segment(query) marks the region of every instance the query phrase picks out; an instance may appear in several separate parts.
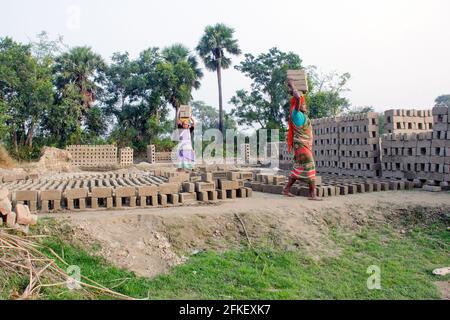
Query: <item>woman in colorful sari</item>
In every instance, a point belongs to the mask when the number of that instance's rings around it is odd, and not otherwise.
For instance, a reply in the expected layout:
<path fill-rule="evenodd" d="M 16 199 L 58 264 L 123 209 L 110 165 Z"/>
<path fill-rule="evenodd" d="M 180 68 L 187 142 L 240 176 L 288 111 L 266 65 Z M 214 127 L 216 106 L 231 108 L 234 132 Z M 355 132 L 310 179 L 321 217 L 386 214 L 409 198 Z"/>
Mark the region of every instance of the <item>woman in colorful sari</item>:
<path fill-rule="evenodd" d="M 294 87 L 291 79 L 288 79 L 288 83 L 290 94 L 292 95 L 288 125 L 288 151 L 290 154 L 294 150 L 294 166 L 289 177 L 289 180 L 283 191 L 283 195 L 290 197 L 295 196 L 290 191 L 290 189 L 297 180 L 306 180 L 309 186 L 309 200 L 315 200 L 320 201 L 316 194 L 316 187 L 315 183 L 316 175 L 315 163 L 312 150 L 313 140 L 311 120 L 309 118 L 306 113 L 307 112 L 305 100 L 303 93 L 299 94 Z"/>
<path fill-rule="evenodd" d="M 178 165 L 177 164 L 178 171 L 192 170 L 195 162 L 195 153 L 192 147 L 191 134 L 194 130 L 195 124 L 194 118 L 190 118 L 190 120 L 178 120 L 179 138 L 179 142 L 177 151 L 177 155 Z M 191 120 L 192 124 L 189 123 Z"/>

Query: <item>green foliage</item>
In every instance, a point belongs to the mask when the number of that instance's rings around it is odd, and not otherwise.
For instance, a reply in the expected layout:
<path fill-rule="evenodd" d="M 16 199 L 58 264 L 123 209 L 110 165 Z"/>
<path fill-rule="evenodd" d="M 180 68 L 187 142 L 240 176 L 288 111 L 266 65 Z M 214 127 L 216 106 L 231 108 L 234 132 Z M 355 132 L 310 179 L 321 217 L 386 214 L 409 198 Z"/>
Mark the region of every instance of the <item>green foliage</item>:
<path fill-rule="evenodd" d="M 166 71 L 171 74 L 171 85 L 167 87 L 166 94 L 166 98 L 177 111 L 179 105 L 186 104 L 192 99 L 192 94 L 191 96 L 192 89 L 200 89 L 200 81 L 203 77 L 203 72 L 198 66 L 197 58 L 193 55 L 191 55 L 188 48 L 181 44 L 175 44 L 166 48 L 161 52 L 164 59 L 163 63 L 167 65 Z"/>
<path fill-rule="evenodd" d="M 218 120 L 219 114 L 217 110 L 211 106 L 207 105 L 204 101 L 194 101 L 191 105 L 193 110 L 193 114 L 195 118 L 197 123 L 202 123 L 202 129 L 205 131 L 209 129 L 216 129 L 218 126 Z M 224 121 L 224 129 L 237 129 L 237 126 L 234 120 L 232 115 L 225 112 Z"/>
<path fill-rule="evenodd" d="M 444 104 L 450 107 L 450 94 L 446 94 L 448 95 L 442 95 L 436 98 L 435 101 L 436 104 Z"/>
<path fill-rule="evenodd" d="M 30 46 L 17 43 L 10 38 L 0 38 L 0 109 L 8 127 L 8 143 L 13 154 L 18 154 L 20 148 L 27 147 L 32 150 L 33 144 L 33 138 L 41 117 L 45 112 L 49 105 L 53 104 L 53 93 L 51 73 L 46 64 L 40 64 L 37 59 L 32 56 Z"/>
<path fill-rule="evenodd" d="M 202 36 L 196 49 L 199 55 L 203 61 L 207 69 L 211 71 L 215 71 L 220 68 L 223 69 L 228 69 L 231 65 L 231 58 L 227 57 L 226 53 L 233 55 L 239 55 L 241 52 L 237 40 L 233 38 L 234 32 L 235 30 L 221 23 L 219 23 L 213 26 L 208 26 L 205 28 L 203 36 Z"/>
<path fill-rule="evenodd" d="M 219 128 L 223 133 L 224 125 L 224 119 L 222 95 L 222 82 L 221 69 L 228 69 L 231 65 L 231 58 L 225 54 L 236 55 L 240 55 L 241 53 L 237 40 L 233 38 L 234 33 L 234 29 L 220 23 L 213 26 L 207 26 L 196 48 L 197 52 L 203 61 L 208 70 L 217 72 L 219 96 Z"/>
<path fill-rule="evenodd" d="M 342 94 L 348 91 L 347 84 L 351 77 L 349 73 L 339 74 L 335 72 L 331 72 L 326 74 L 319 72 L 316 66 L 311 66 L 307 68 L 310 91 L 306 98 L 309 114 L 311 118 L 318 118 L 336 116 L 349 109 L 350 104 L 347 98 L 342 97 Z"/>
<path fill-rule="evenodd" d="M 235 107 L 231 113 L 238 118 L 238 124 L 243 124 L 251 126 L 256 123 L 265 129 L 273 129 L 282 127 L 285 120 L 287 119 L 289 111 L 289 97 L 287 83 L 287 69 L 298 69 L 302 67 L 302 61 L 298 55 L 291 52 L 285 53 L 276 48 L 271 48 L 268 53 L 263 53 L 256 57 L 251 54 L 245 54 L 245 60 L 235 67 L 238 70 L 252 80 L 251 91 L 249 92 L 242 90 L 237 91 L 230 101 Z"/>

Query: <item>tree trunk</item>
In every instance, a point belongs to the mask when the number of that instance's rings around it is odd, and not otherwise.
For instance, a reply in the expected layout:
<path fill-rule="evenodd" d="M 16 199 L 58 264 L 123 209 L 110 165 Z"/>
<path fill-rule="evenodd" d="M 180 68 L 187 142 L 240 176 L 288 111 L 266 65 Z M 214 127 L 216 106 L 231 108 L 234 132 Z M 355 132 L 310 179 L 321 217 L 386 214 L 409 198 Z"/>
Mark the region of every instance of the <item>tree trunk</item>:
<path fill-rule="evenodd" d="M 223 135 L 223 113 L 222 88 L 222 84 L 221 65 L 221 59 L 218 59 L 217 76 L 218 80 L 219 98 L 219 129 Z"/>
<path fill-rule="evenodd" d="M 15 127 L 16 126 L 13 126 L 12 133 L 13 147 L 16 154 L 18 153 L 18 148 L 17 133 Z"/>
<path fill-rule="evenodd" d="M 35 120 L 33 119 L 31 123 L 30 127 L 28 131 L 27 137 L 26 144 L 30 150 L 32 148 L 33 140 L 33 136 L 35 124 Z"/>
<path fill-rule="evenodd" d="M 176 101 L 175 103 L 174 101 L 173 106 L 175 109 L 175 129 L 177 129 L 178 125 L 177 127 L 178 119 L 178 112 L 180 107 L 178 103 Z"/>

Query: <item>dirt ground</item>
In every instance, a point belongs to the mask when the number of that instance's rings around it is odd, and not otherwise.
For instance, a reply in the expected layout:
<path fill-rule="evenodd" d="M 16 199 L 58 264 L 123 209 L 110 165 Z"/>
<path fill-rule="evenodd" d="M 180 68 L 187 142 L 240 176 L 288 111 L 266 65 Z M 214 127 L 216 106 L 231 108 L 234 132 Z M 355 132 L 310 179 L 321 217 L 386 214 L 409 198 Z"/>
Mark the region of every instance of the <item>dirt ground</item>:
<path fill-rule="evenodd" d="M 114 264 L 132 271 L 139 275 L 150 277 L 169 271 L 171 267 L 186 261 L 190 255 L 206 249 L 211 249 L 220 251 L 248 244 L 246 233 L 251 244 L 266 244 L 287 249 L 296 247 L 304 249 L 314 257 L 333 256 L 339 254 L 339 250 L 327 236 L 330 227 L 336 226 L 355 231 L 368 223 L 379 222 L 386 223 L 389 214 L 398 214 L 411 208 L 420 206 L 430 211 L 446 207 L 450 208 L 450 193 L 430 193 L 421 191 L 399 192 L 389 192 L 370 193 L 328 198 L 321 202 L 308 201 L 304 198 L 287 198 L 277 195 L 254 192 L 253 198 L 229 200 L 215 204 L 186 207 L 176 207 L 160 209 L 135 209 L 107 211 L 91 211 L 67 214 L 49 214 L 45 216 L 68 221 L 74 228 L 76 237 L 87 243 L 101 243 L 101 255 Z"/>

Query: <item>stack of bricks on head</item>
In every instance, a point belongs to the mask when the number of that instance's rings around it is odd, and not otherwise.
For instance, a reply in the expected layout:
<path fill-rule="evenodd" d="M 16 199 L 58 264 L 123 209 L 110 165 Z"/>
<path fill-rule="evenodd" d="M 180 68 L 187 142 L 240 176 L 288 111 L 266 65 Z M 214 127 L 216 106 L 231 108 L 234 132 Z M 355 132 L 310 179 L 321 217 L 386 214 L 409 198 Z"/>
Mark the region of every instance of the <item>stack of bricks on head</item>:
<path fill-rule="evenodd" d="M 9 196 L 10 195 L 8 189 L 4 188 L 0 188 L 0 227 L 4 224 L 9 228 L 19 229 L 27 233 L 29 225 L 36 225 L 38 219 L 37 215 L 31 214 L 28 206 L 21 204 L 17 204 L 14 212 L 11 203 Z"/>

